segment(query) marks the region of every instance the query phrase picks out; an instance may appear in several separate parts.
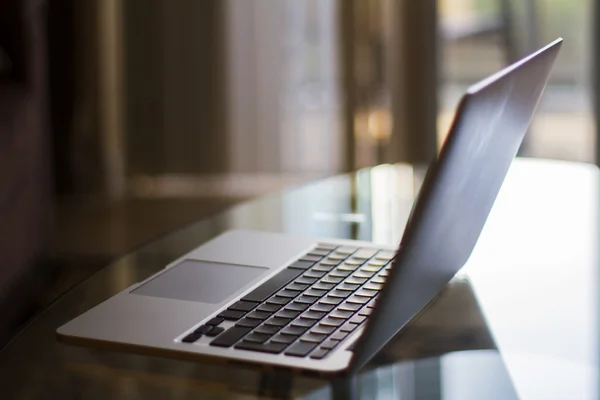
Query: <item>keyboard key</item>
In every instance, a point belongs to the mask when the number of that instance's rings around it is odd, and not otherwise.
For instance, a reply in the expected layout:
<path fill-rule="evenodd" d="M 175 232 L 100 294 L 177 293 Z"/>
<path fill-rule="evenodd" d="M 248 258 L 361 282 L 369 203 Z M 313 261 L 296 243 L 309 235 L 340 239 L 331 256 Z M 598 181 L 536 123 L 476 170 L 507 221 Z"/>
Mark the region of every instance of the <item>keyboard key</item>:
<path fill-rule="evenodd" d="M 287 310 L 285 309 L 283 310 L 278 312 L 275 316 L 276 317 L 291 319 L 296 318 L 300 313 L 300 311 Z"/>
<path fill-rule="evenodd" d="M 346 260 L 347 256 L 346 254 L 335 253 L 331 253 L 327 258 L 327 260 L 335 261 L 339 260 L 340 261 Z"/>
<path fill-rule="evenodd" d="M 335 250 L 338 246 L 333 244 L 321 243 L 320 242 L 317 246 L 317 249 L 322 249 L 331 251 Z"/>
<path fill-rule="evenodd" d="M 373 272 L 360 271 L 356 272 L 351 276 L 360 279 L 367 279 L 373 277 L 374 273 Z"/>
<path fill-rule="evenodd" d="M 369 298 L 377 296 L 378 292 L 378 291 L 362 289 L 354 293 L 356 296 L 367 297 Z"/>
<path fill-rule="evenodd" d="M 308 355 L 317 345 L 317 343 L 305 342 L 300 341 L 294 344 L 290 347 L 288 349 L 284 354 L 289 356 L 304 357 Z"/>
<path fill-rule="evenodd" d="M 323 257 L 329 254 L 331 251 L 327 249 L 320 248 L 316 248 L 312 250 L 306 255 L 313 256 L 318 256 Z"/>
<path fill-rule="evenodd" d="M 328 336 L 324 334 L 322 334 L 308 333 L 300 337 L 300 341 L 316 343 L 321 343 Z"/>
<path fill-rule="evenodd" d="M 292 319 L 285 318 L 273 317 L 271 318 L 265 322 L 265 324 L 271 326 L 275 326 L 282 327 L 287 325 L 291 320 Z"/>
<path fill-rule="evenodd" d="M 310 269 L 313 271 L 323 272 L 325 273 L 330 271 L 335 267 L 331 265 L 329 265 L 317 264 Z"/>
<path fill-rule="evenodd" d="M 359 310 L 362 306 L 361 304 L 351 303 L 344 303 L 338 307 L 338 310 L 355 312 L 355 311 Z"/>
<path fill-rule="evenodd" d="M 252 342 L 257 343 L 264 343 L 272 336 L 268 335 L 254 332 L 247 335 L 244 339 L 244 341 Z"/>
<path fill-rule="evenodd" d="M 371 282 L 375 284 L 384 284 L 385 282 L 385 278 L 383 277 L 376 277 L 372 279 Z"/>
<path fill-rule="evenodd" d="M 352 292 L 335 289 L 335 290 L 332 291 L 328 293 L 328 296 L 340 298 L 344 299 L 352 294 Z"/>
<path fill-rule="evenodd" d="M 359 324 L 365 321 L 366 317 L 365 316 L 357 315 L 355 316 L 349 320 L 350 323 Z"/>
<path fill-rule="evenodd" d="M 271 296 L 280 289 L 291 281 L 299 276 L 302 272 L 302 270 L 286 268 L 255 289 L 250 293 L 243 297 L 241 300 L 261 303 Z"/>
<path fill-rule="evenodd" d="M 323 277 L 325 274 L 325 272 L 311 270 L 307 270 L 302 276 L 304 278 L 318 278 L 316 279 Z"/>
<path fill-rule="evenodd" d="M 383 260 L 388 261 L 394 258 L 395 254 L 395 252 L 393 251 L 389 251 L 384 250 L 380 251 L 376 254 L 375 259 L 379 260 Z"/>
<path fill-rule="evenodd" d="M 246 313 L 242 311 L 226 310 L 222 312 L 216 317 L 221 318 L 228 320 L 235 321 L 240 319 L 240 318 L 246 314 Z"/>
<path fill-rule="evenodd" d="M 216 326 L 223 322 L 224 320 L 225 319 L 221 318 L 215 317 L 217 318 L 213 318 L 207 322 L 206 321 L 206 325 Z"/>
<path fill-rule="evenodd" d="M 332 340 L 341 341 L 346 338 L 349 334 L 349 332 L 344 332 L 340 331 L 335 333 L 329 338 Z"/>
<path fill-rule="evenodd" d="M 321 312 L 313 311 L 310 310 L 302 314 L 302 318 L 312 319 L 315 320 L 319 320 L 325 316 L 326 314 L 325 312 Z"/>
<path fill-rule="evenodd" d="M 304 270 L 306 270 L 315 264 L 318 260 L 312 261 L 302 259 L 291 264 L 288 268 Z"/>
<path fill-rule="evenodd" d="M 202 334 L 198 332 L 193 332 L 185 336 L 181 341 L 184 343 L 193 343 L 195 342 L 202 337 Z"/>
<path fill-rule="evenodd" d="M 298 337 L 298 336 L 279 334 L 271 338 L 271 342 L 278 343 L 288 344 L 288 345 L 295 341 Z"/>
<path fill-rule="evenodd" d="M 350 284 L 346 282 L 344 282 L 336 287 L 336 290 L 352 292 L 356 291 L 360 286 L 361 285 L 355 284 Z"/>
<path fill-rule="evenodd" d="M 317 303 L 310 308 L 310 310 L 318 312 L 328 312 L 332 310 L 335 306 L 335 305 L 319 303 Z"/>
<path fill-rule="evenodd" d="M 322 281 L 320 282 L 326 283 L 337 284 L 341 282 L 342 282 L 343 278 L 339 277 L 333 277 L 329 275 L 320 280 Z"/>
<path fill-rule="evenodd" d="M 338 327 L 344 324 L 345 320 L 341 319 L 333 318 L 328 317 L 320 322 L 321 325 L 327 326 Z"/>
<path fill-rule="evenodd" d="M 353 253 L 358 250 L 358 248 L 345 246 L 343 246 L 336 249 L 336 253 L 345 254 L 345 255 L 349 255 Z"/>
<path fill-rule="evenodd" d="M 216 326 L 212 326 L 212 328 L 208 333 L 207 331 L 206 336 L 211 337 L 215 337 L 222 333 L 225 329 L 222 327 Z"/>
<path fill-rule="evenodd" d="M 377 300 L 378 299 L 373 299 L 368 303 L 367 303 L 365 307 L 372 308 L 374 308 L 376 304 Z"/>
<path fill-rule="evenodd" d="M 266 325 L 262 325 L 255 329 L 254 332 L 263 334 L 268 335 L 272 335 L 276 333 L 280 330 L 280 327 L 276 326 Z"/>
<path fill-rule="evenodd" d="M 349 284 L 356 285 L 360 285 L 364 284 L 367 280 L 366 278 L 357 278 L 353 276 L 347 279 L 346 279 L 344 283 Z"/>
<path fill-rule="evenodd" d="M 220 335 L 210 343 L 210 345 L 222 347 L 230 347 L 251 331 L 253 329 L 244 327 L 235 326 L 230 328 Z"/>
<path fill-rule="evenodd" d="M 312 288 L 303 293 L 303 296 L 317 297 L 319 298 L 324 296 L 328 292 L 325 290 L 319 290 Z"/>
<path fill-rule="evenodd" d="M 240 326 L 245 327 L 254 328 L 261 324 L 262 320 L 248 318 L 244 318 L 236 323 L 235 326 Z"/>
<path fill-rule="evenodd" d="M 308 329 L 307 327 L 293 326 L 289 326 L 285 328 L 281 331 L 281 335 L 286 335 L 298 337 L 307 331 Z"/>
<path fill-rule="evenodd" d="M 297 297 L 295 302 L 305 304 L 310 305 L 314 303 L 320 299 L 318 297 L 314 297 L 303 295 L 299 297 Z"/>
<path fill-rule="evenodd" d="M 383 285 L 381 284 L 374 283 L 370 282 L 363 286 L 363 289 L 379 291 L 383 289 Z"/>
<path fill-rule="evenodd" d="M 380 277 L 381 277 L 385 278 L 388 277 L 389 273 L 388 270 L 385 270 L 381 272 L 377 275 Z"/>
<path fill-rule="evenodd" d="M 351 271 L 344 271 L 339 269 L 339 267 L 338 267 L 327 276 L 329 277 L 344 278 L 349 276 L 351 273 Z"/>
<path fill-rule="evenodd" d="M 327 290 L 327 291 L 333 288 L 335 285 L 331 283 L 325 283 L 321 281 L 322 282 L 318 282 L 313 285 L 312 288 L 318 290 Z"/>
<path fill-rule="evenodd" d="M 264 303 L 266 304 L 262 304 L 255 310 L 258 311 L 259 311 L 271 313 L 277 312 L 282 306 L 281 305 L 273 304 L 268 304 Z"/>
<path fill-rule="evenodd" d="M 311 305 L 306 303 L 291 302 L 293 303 L 289 303 L 285 308 L 285 310 L 294 311 L 298 311 L 300 312 L 305 310 Z"/>
<path fill-rule="evenodd" d="M 352 254 L 352 258 L 357 259 L 361 259 L 365 260 L 369 259 L 375 255 L 378 251 L 377 249 L 363 248 Z"/>
<path fill-rule="evenodd" d="M 315 255 L 308 255 L 301 257 L 299 261 L 297 262 L 311 262 L 312 264 L 313 265 L 322 259 L 323 257 Z"/>
<path fill-rule="evenodd" d="M 212 330 L 212 326 L 208 325 L 202 325 L 193 332 L 198 333 L 202 335 L 207 333 Z"/>
<path fill-rule="evenodd" d="M 349 332 L 347 333 L 354 331 L 358 326 L 358 324 L 350 323 L 352 322 L 347 322 L 340 328 L 340 332 Z"/>
<path fill-rule="evenodd" d="M 377 267 L 382 267 L 386 265 L 387 263 L 387 261 L 381 260 L 372 260 L 368 262 L 369 267 L 370 266 Z"/>
<path fill-rule="evenodd" d="M 326 259 L 319 262 L 319 265 L 330 266 L 333 268 L 334 267 L 340 264 L 343 260 L 341 259 L 337 259 L 333 260 L 329 259 Z"/>
<path fill-rule="evenodd" d="M 304 318 L 301 317 L 301 318 L 294 320 L 291 325 L 292 327 L 311 328 L 315 323 L 316 325 L 317 320 Z"/>
<path fill-rule="evenodd" d="M 315 359 L 322 359 L 328 355 L 331 350 L 327 349 L 320 348 L 316 350 L 310 355 L 310 358 Z"/>
<path fill-rule="evenodd" d="M 292 283 L 285 287 L 285 289 L 291 290 L 294 291 L 299 291 L 299 292 L 303 291 L 309 287 L 309 285 L 305 284 Z"/>
<path fill-rule="evenodd" d="M 360 268 L 360 271 L 376 273 L 377 272 L 380 270 L 380 267 L 372 266 L 364 266 Z"/>
<path fill-rule="evenodd" d="M 371 313 L 373 309 L 368 307 L 363 307 L 358 313 L 358 315 L 363 316 L 369 316 Z"/>
<path fill-rule="evenodd" d="M 331 340 L 331 339 L 323 343 L 320 348 L 327 350 L 330 350 L 336 347 L 340 342 L 340 341 Z"/>
<path fill-rule="evenodd" d="M 286 304 L 291 301 L 291 299 L 286 297 L 276 296 L 274 296 L 267 300 L 267 304 L 274 304 L 282 306 Z"/>
<path fill-rule="evenodd" d="M 345 301 L 356 304 L 365 304 L 370 301 L 370 298 L 367 297 L 353 296 Z"/>
<path fill-rule="evenodd" d="M 306 285 L 311 285 L 317 281 L 319 279 L 315 278 L 310 278 L 302 276 L 294 281 L 294 283 Z"/>
<path fill-rule="evenodd" d="M 341 303 L 343 299 L 329 296 L 326 296 L 319 301 L 319 303 L 323 304 L 332 305 L 337 305 Z"/>
<path fill-rule="evenodd" d="M 311 329 L 310 332 L 313 333 L 317 334 L 328 335 L 332 333 L 336 330 L 336 327 L 328 326 L 319 324 Z"/>
<path fill-rule="evenodd" d="M 238 301 L 226 309 L 231 310 L 243 311 L 247 312 L 253 309 L 257 306 L 258 306 L 258 303 L 254 302 L 242 301 Z"/>
<path fill-rule="evenodd" d="M 295 291 L 287 289 L 284 289 L 277 292 L 276 296 L 290 298 L 294 298 L 300 294 L 300 291 Z"/>
<path fill-rule="evenodd" d="M 352 265 L 344 264 L 337 267 L 336 270 L 343 271 L 347 271 L 351 272 L 356 270 L 359 267 L 356 265 Z"/>
<path fill-rule="evenodd" d="M 258 320 L 264 320 L 270 317 L 271 317 L 272 313 L 261 311 L 257 311 L 259 310 L 255 311 L 254 311 L 247 315 L 247 318 Z"/>
<path fill-rule="evenodd" d="M 352 311 L 340 310 L 338 309 L 330 313 L 329 317 L 333 318 L 342 319 L 346 319 L 350 318 L 354 314 Z"/>
<path fill-rule="evenodd" d="M 274 354 L 278 354 L 282 352 L 287 346 L 286 344 L 269 342 L 269 343 L 262 344 L 244 341 L 233 347 L 237 349 L 248 350 L 269 353 Z"/>

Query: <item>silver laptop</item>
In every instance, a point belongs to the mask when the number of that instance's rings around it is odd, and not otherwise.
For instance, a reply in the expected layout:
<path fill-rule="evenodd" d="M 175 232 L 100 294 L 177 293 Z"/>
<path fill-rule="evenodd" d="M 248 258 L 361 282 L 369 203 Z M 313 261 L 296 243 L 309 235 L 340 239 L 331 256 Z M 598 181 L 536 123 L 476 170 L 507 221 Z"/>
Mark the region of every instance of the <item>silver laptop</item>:
<path fill-rule="evenodd" d="M 398 248 L 376 246 L 370 243 L 335 239 L 326 240 L 255 231 L 229 231 L 175 260 L 162 271 L 116 295 L 57 329 L 58 337 L 67 343 L 179 358 L 218 361 L 286 368 L 325 375 L 354 372 L 360 369 L 436 296 L 466 262 L 474 247 L 513 159 L 520 146 L 546 84 L 562 41 L 558 39 L 542 49 L 470 87 L 460 101 L 453 124 L 438 157 L 429 170 Z"/>

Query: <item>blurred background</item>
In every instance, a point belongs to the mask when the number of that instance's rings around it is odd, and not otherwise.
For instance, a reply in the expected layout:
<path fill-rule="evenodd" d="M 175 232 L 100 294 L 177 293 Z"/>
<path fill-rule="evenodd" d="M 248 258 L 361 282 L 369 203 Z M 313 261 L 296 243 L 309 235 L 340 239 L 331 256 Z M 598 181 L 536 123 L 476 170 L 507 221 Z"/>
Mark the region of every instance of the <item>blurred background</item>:
<path fill-rule="evenodd" d="M 153 238 L 249 198 L 325 176 L 388 162 L 428 163 L 443 140 L 460 95 L 472 83 L 561 35 L 566 41 L 521 155 L 594 163 L 596 159 L 596 130 L 593 86 L 595 8 L 589 0 L 125 0 L 0 0 L 0 103 L 6 111 L 0 117 L 0 197 L 1 236 L 0 261 L 7 266 L 0 273 L 0 296 L 10 297 L 39 280 L 39 264 L 55 283 L 27 307 L 38 307 L 124 253 Z"/>

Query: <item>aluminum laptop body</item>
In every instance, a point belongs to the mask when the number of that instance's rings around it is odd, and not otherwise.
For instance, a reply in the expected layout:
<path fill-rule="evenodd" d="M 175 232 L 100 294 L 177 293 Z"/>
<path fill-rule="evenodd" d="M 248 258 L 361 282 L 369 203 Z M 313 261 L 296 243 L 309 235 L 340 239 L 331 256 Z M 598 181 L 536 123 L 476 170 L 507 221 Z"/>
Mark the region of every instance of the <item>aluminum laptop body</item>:
<path fill-rule="evenodd" d="M 263 367 L 279 367 L 325 375 L 355 372 L 361 368 L 437 295 L 466 262 L 476 243 L 513 159 L 518 151 L 544 89 L 563 40 L 558 39 L 542 49 L 470 87 L 461 99 L 451 128 L 438 157 L 429 169 L 398 249 L 356 241 L 297 237 L 285 234 L 251 231 L 228 231 L 168 264 L 162 271 L 110 298 L 57 329 L 59 339 L 70 344 L 102 347 L 107 349 L 194 360 L 243 363 Z"/>

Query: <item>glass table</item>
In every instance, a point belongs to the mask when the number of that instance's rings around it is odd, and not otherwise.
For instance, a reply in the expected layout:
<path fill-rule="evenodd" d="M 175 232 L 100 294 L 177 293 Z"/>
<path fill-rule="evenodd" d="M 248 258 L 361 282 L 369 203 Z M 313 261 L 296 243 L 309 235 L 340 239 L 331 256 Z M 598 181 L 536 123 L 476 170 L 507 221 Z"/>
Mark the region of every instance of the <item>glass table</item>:
<path fill-rule="evenodd" d="M 598 399 L 597 338 L 598 203 L 598 169 L 591 165 L 519 158 L 513 165 L 476 248 L 468 262 L 436 300 L 396 336 L 356 380 L 357 399 Z M 0 350 L 0 399 L 235 399 L 280 398 L 325 399 L 340 395 L 339 387 L 312 376 L 293 376 L 284 371 L 265 371 L 239 366 L 167 359 L 65 345 L 56 341 L 55 328 L 105 299 L 162 269 L 167 263 L 225 230 L 236 228 L 268 230 L 325 238 L 350 238 L 390 245 L 399 241 L 413 201 L 424 176 L 424 169 L 404 164 L 378 166 L 258 198 L 164 236 L 109 265 L 54 302 Z"/>

